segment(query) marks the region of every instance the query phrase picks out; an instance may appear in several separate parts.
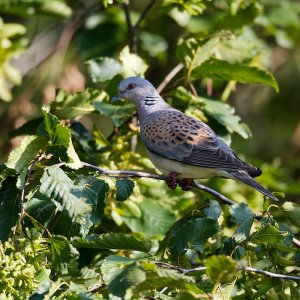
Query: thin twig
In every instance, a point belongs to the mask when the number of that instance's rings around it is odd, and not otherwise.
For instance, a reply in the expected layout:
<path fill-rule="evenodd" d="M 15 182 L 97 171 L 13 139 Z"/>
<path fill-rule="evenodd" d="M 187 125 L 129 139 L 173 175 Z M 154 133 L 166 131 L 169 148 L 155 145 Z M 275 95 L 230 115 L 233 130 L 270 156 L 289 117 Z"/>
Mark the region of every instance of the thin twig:
<path fill-rule="evenodd" d="M 129 0 L 125 0 L 123 6 L 125 14 L 126 21 L 127 27 L 129 33 L 130 47 L 130 51 L 133 53 L 137 53 L 137 32 L 141 23 L 148 13 L 153 6 L 156 0 L 149 0 L 149 1 L 142 12 L 141 13 L 139 18 L 135 25 L 132 24 L 130 13 Z"/>
<path fill-rule="evenodd" d="M 166 76 L 157 88 L 158 93 L 162 93 L 161 92 L 168 84 L 177 74 L 179 71 L 183 69 L 184 65 L 181 63 L 180 63 L 174 67 Z"/>
<path fill-rule="evenodd" d="M 250 267 L 244 267 L 239 270 L 243 270 L 247 272 L 252 272 L 261 274 L 265 275 L 269 277 L 284 279 L 293 280 L 300 280 L 300 276 L 294 276 L 282 274 L 275 273 L 258 269 Z M 176 270 L 184 274 L 192 273 L 193 272 L 204 271 L 208 268 L 203 266 L 202 266 L 190 269 L 186 269 L 176 266 L 170 264 L 165 262 L 159 261 L 155 261 L 155 264 L 166 267 L 166 268 Z"/>
<path fill-rule="evenodd" d="M 129 2 L 129 0 L 125 0 L 123 6 L 125 14 L 126 22 L 129 35 L 129 40 L 130 40 L 129 44 L 130 50 L 132 53 L 136 53 L 137 49 L 136 44 L 136 32 L 135 28 L 132 24 L 130 13 Z"/>
<path fill-rule="evenodd" d="M 150 10 L 153 6 L 156 0 L 149 0 L 149 1 L 142 12 L 139 18 L 134 27 L 137 29 L 138 29 L 140 24 Z"/>
<path fill-rule="evenodd" d="M 150 173 L 142 172 L 138 171 L 120 170 L 109 170 L 90 164 L 91 163 L 82 162 L 83 166 L 91 168 L 98 171 L 102 174 L 115 177 L 120 177 L 143 178 L 149 178 L 166 181 L 167 180 L 167 176 Z M 230 199 L 224 195 L 218 192 L 213 189 L 206 186 L 197 182 L 195 182 L 194 187 L 198 189 L 214 196 L 221 201 L 227 204 L 232 205 L 236 204 L 236 202 Z M 300 241 L 295 238 L 294 237 L 292 242 L 295 246 L 300 247 Z M 262 216 L 261 213 L 255 215 L 255 219 L 260 220 L 261 220 Z M 59 164 L 63 166 L 64 163 Z"/>
<path fill-rule="evenodd" d="M 137 171 L 119 170 L 107 170 L 103 168 L 84 162 L 82 162 L 83 165 L 87 167 L 92 168 L 96 170 L 105 175 L 112 176 L 123 177 L 142 178 L 140 177 L 162 180 L 166 181 L 167 180 L 167 176 Z M 228 204 L 232 205 L 236 203 L 225 196 L 214 190 L 206 186 L 199 183 L 195 183 L 195 188 L 196 188 L 203 191 L 213 195 L 219 199 L 220 200 Z"/>
<path fill-rule="evenodd" d="M 245 270 L 247 272 L 252 272 L 266 275 L 267 276 L 275 278 L 287 279 L 294 280 L 300 280 L 300 276 L 294 276 L 282 274 L 275 273 L 258 269 L 257 269 L 250 267 L 246 267 L 242 270 Z"/>
<path fill-rule="evenodd" d="M 27 185 L 29 181 L 29 177 L 33 169 L 37 163 L 38 163 L 46 157 L 46 155 L 44 154 L 40 154 L 42 155 L 37 156 L 33 161 L 28 170 L 26 174 L 24 183 L 23 187 L 21 191 L 20 206 L 20 217 L 22 218 L 24 214 L 24 207 L 25 193 L 26 185 Z"/>

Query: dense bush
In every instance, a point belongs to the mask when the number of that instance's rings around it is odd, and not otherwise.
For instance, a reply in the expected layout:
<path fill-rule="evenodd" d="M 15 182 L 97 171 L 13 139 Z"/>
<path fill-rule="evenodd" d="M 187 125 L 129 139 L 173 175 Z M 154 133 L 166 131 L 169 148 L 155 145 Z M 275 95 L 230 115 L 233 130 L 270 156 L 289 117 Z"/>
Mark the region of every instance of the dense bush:
<path fill-rule="evenodd" d="M 239 90 L 249 95 L 243 84 L 249 84 L 252 90 L 267 91 L 268 96 L 281 88 L 269 70 L 274 67 L 275 52 L 286 48 L 296 52 L 300 29 L 300 4 L 295 1 L 204 1 L 200 0 L 132 1 L 84 1 L 8 0 L 0 3 L 0 10 L 3 14 L 0 25 L 0 88 L 2 125 L 22 125 L 10 131 L 8 139 L 1 141 L 3 162 L 0 170 L 0 299 L 289 299 L 299 299 L 299 248 L 300 208 L 298 204 L 300 188 L 297 178 L 297 158 L 290 157 L 291 164 L 280 164 L 280 158 L 262 164 L 258 156 L 256 162 L 265 172 L 258 180 L 282 199 L 280 203 L 272 203 L 257 192 L 240 183 L 222 179 L 205 180 L 209 192 L 201 185 L 191 191 L 169 190 L 162 178 L 150 178 L 155 172 L 139 140 L 135 107 L 129 103 L 110 104 L 110 99 L 115 95 L 119 81 L 129 76 L 145 76 L 154 82 L 165 99 L 173 106 L 206 122 L 229 144 L 235 135 L 247 139 L 252 136 L 251 130 L 235 112 L 230 100 Z M 273 137 L 268 135 L 265 150 L 272 144 Z M 21 136 L 23 141 L 17 146 L 13 143 Z M 136 171 L 148 172 L 141 176 Z"/>

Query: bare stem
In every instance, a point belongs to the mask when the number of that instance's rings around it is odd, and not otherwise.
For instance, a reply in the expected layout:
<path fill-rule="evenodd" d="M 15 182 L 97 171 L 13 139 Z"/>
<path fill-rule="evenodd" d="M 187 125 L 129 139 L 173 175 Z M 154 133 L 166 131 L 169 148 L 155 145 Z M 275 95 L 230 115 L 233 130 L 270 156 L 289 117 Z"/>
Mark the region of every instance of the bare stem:
<path fill-rule="evenodd" d="M 161 92 L 175 76 L 176 76 L 179 71 L 183 69 L 184 65 L 181 63 L 180 63 L 174 67 L 166 76 L 159 86 L 157 88 L 158 93 L 162 93 Z"/>
<path fill-rule="evenodd" d="M 107 170 L 103 168 L 84 162 L 81 163 L 86 167 L 92 168 L 96 170 L 105 175 L 112 176 L 120 177 L 124 177 L 141 178 L 141 177 L 162 180 L 166 181 L 168 177 L 161 175 L 155 174 L 137 171 L 119 170 Z M 228 204 L 232 205 L 236 203 L 225 196 L 210 188 L 206 186 L 199 183 L 195 183 L 195 188 L 196 188 L 203 191 L 215 196 L 216 197 L 220 200 Z"/>
<path fill-rule="evenodd" d="M 250 267 L 245 267 L 240 269 L 243 270 L 247 272 L 250 272 L 257 273 L 265 275 L 269 277 L 276 278 L 291 280 L 300 280 L 300 276 L 294 276 L 282 274 L 275 273 Z M 155 261 L 156 264 L 167 268 L 170 269 L 176 270 L 184 274 L 192 273 L 193 272 L 204 271 L 208 268 L 203 266 L 202 266 L 190 269 L 185 269 L 178 266 L 175 266 L 165 262 L 159 261 Z"/>
<path fill-rule="evenodd" d="M 130 51 L 133 53 L 137 53 L 137 32 L 141 23 L 148 13 L 153 6 L 156 0 L 149 0 L 149 1 L 142 12 L 141 13 L 139 18 L 135 25 L 133 25 L 131 20 L 129 4 L 129 0 L 125 0 L 123 6 L 125 14 L 127 27 L 129 33 L 130 47 Z"/>

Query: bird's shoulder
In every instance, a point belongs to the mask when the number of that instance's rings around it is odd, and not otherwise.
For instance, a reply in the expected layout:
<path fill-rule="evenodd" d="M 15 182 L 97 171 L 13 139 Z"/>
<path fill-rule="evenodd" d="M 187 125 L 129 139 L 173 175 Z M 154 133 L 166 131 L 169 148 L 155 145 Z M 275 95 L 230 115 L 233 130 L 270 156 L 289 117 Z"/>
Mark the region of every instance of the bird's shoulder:
<path fill-rule="evenodd" d="M 211 128 L 204 123 L 198 120 L 179 111 L 174 109 L 175 110 L 162 110 L 154 112 L 149 115 L 145 118 L 141 124 L 141 132 L 143 137 L 148 140 L 153 140 L 157 142 L 170 142 L 169 146 L 174 147 L 186 143 L 189 145 L 196 145 L 200 143 L 205 143 L 207 142 L 212 143 L 216 141 L 217 137 Z"/>

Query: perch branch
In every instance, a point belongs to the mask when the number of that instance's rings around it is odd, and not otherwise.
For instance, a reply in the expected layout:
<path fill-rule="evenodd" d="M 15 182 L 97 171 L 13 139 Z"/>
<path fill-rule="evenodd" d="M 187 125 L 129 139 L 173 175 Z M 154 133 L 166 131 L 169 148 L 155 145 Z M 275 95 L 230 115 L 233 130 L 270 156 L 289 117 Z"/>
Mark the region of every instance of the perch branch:
<path fill-rule="evenodd" d="M 148 178 L 166 181 L 168 177 L 161 175 L 155 174 L 137 171 L 123 170 L 108 170 L 104 168 L 96 166 L 86 162 L 82 162 L 83 166 L 94 169 L 102 174 L 109 176 L 118 177 L 144 178 Z M 227 204 L 232 205 L 236 204 L 236 202 L 230 199 L 224 195 L 218 192 L 213 189 L 206 186 L 197 182 L 196 181 L 194 187 L 198 189 L 214 196 L 221 201 Z M 293 237 L 293 241 L 292 241 L 295 246 L 300 248 L 300 242 L 298 239 L 294 238 Z M 255 219 L 260 220 L 262 217 L 261 213 L 260 213 L 255 216 Z"/>
<path fill-rule="evenodd" d="M 265 275 L 269 277 L 276 278 L 291 280 L 300 280 L 300 276 L 294 276 L 282 274 L 275 273 L 250 267 L 245 267 L 240 269 L 240 270 L 244 270 L 246 272 L 250 272 L 257 273 Z M 175 266 L 165 262 L 159 261 L 155 261 L 156 264 L 164 267 L 170 269 L 176 270 L 184 274 L 192 273 L 193 272 L 204 271 L 208 268 L 203 266 L 190 269 L 185 269 L 178 266 Z"/>
<path fill-rule="evenodd" d="M 149 178 L 166 181 L 168 177 L 161 175 L 155 174 L 137 171 L 119 170 L 107 170 L 103 168 L 84 162 L 82 162 L 85 167 L 93 168 L 94 169 L 105 175 L 111 176 L 122 177 L 126 177 L 139 178 L 143 177 L 145 178 Z M 195 183 L 195 188 L 206 192 L 213 195 L 219 199 L 220 200 L 226 203 L 231 205 L 235 204 L 235 202 L 225 196 L 214 190 L 199 183 Z"/>

